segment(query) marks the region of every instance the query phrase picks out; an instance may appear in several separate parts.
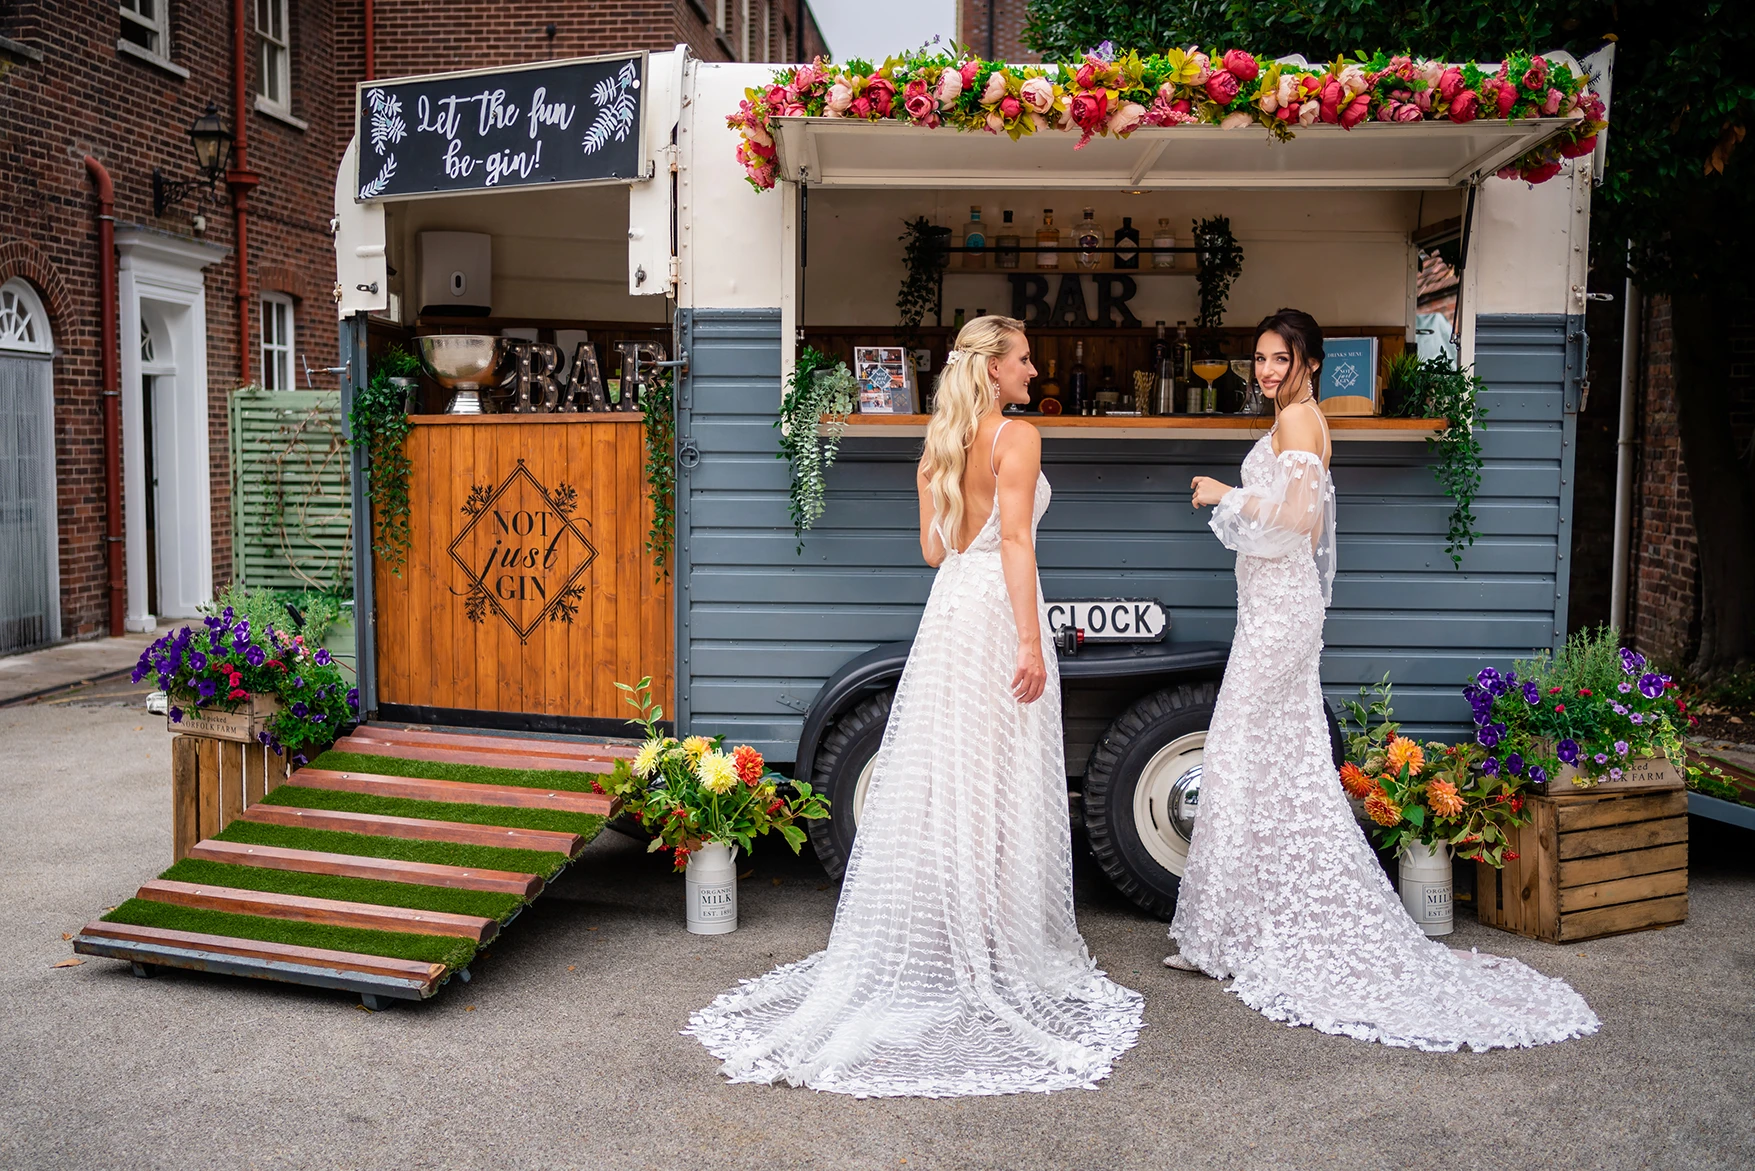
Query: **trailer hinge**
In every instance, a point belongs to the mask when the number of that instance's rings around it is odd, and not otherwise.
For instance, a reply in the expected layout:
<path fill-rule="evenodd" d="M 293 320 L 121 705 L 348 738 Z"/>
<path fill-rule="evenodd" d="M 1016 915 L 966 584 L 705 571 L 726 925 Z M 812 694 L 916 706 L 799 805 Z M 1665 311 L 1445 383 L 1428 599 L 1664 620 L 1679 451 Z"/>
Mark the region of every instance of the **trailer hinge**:
<path fill-rule="evenodd" d="M 1577 326 L 1569 330 L 1566 337 L 1564 368 L 1564 411 L 1569 414 L 1582 412 L 1589 387 L 1588 376 L 1588 359 L 1589 337 L 1582 324 L 1582 317 L 1578 317 Z"/>

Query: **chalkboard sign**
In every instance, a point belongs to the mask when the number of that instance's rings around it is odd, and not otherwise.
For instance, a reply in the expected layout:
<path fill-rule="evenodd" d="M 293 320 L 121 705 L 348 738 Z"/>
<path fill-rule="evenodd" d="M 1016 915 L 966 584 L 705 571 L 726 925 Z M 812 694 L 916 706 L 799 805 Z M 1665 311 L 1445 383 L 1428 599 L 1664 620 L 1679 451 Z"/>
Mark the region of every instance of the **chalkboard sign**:
<path fill-rule="evenodd" d="M 356 131 L 359 143 L 356 199 L 366 201 L 478 192 L 505 188 L 634 180 L 644 175 L 641 133 L 646 52 L 504 68 L 358 83 L 356 98 Z"/>

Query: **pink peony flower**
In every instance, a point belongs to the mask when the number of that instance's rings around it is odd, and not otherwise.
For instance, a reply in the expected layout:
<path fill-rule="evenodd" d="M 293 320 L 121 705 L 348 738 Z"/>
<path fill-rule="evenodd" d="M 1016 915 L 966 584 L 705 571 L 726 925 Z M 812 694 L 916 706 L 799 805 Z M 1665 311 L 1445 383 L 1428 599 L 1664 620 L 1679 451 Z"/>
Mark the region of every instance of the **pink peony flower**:
<path fill-rule="evenodd" d="M 1444 69 L 1438 80 L 1437 86 L 1440 96 L 1447 101 L 1453 100 L 1464 88 L 1461 70 L 1453 65 Z"/>
<path fill-rule="evenodd" d="M 1075 82 L 1079 88 L 1088 89 L 1095 87 L 1097 82 L 1097 74 L 1096 65 L 1088 60 L 1079 67 L 1075 74 Z"/>
<path fill-rule="evenodd" d="M 748 140 L 759 147 L 773 149 L 773 138 L 763 127 L 757 126 L 748 128 L 745 133 Z"/>
<path fill-rule="evenodd" d="M 1019 115 L 1023 108 L 1022 104 L 1019 99 L 1008 95 L 1001 100 L 998 106 L 1000 113 L 1008 120 L 1016 119 Z"/>
<path fill-rule="evenodd" d="M 1414 66 L 1412 75 L 1414 79 L 1424 81 L 1428 87 L 1436 87 L 1445 69 L 1444 63 L 1430 60 L 1421 60 Z"/>
<path fill-rule="evenodd" d="M 1397 114 L 1403 103 L 1393 101 L 1385 101 L 1379 106 L 1374 120 L 1385 122 L 1394 122 L 1398 120 Z"/>
<path fill-rule="evenodd" d="M 1539 89 L 1547 84 L 1549 65 L 1545 58 L 1538 56 L 1532 59 L 1531 66 L 1523 76 L 1523 83 L 1526 88 Z"/>
<path fill-rule="evenodd" d="M 866 95 L 871 101 L 872 107 L 880 117 L 890 117 L 895 93 L 894 84 L 886 78 L 875 76 L 869 80 L 866 89 Z"/>
<path fill-rule="evenodd" d="M 1545 116 L 1553 116 L 1557 114 L 1564 97 L 1561 91 L 1551 87 L 1548 91 L 1541 107 L 1541 113 Z"/>
<path fill-rule="evenodd" d="M 1323 84 L 1320 97 L 1320 121 L 1331 123 L 1338 121 L 1343 97 L 1343 89 L 1338 79 L 1330 78 Z"/>
<path fill-rule="evenodd" d="M 1197 72 L 1192 84 L 1197 87 L 1204 86 L 1213 72 L 1210 59 L 1206 53 L 1197 50 L 1189 55 L 1189 60 L 1195 64 Z"/>
<path fill-rule="evenodd" d="M 979 100 L 984 105 L 991 106 L 996 104 L 1006 95 L 1007 89 L 1006 76 L 1002 73 L 997 71 L 989 76 Z"/>
<path fill-rule="evenodd" d="M 758 168 L 749 169 L 748 178 L 761 189 L 766 190 L 774 187 L 776 170 L 774 164 L 770 163 Z"/>
<path fill-rule="evenodd" d="M 1423 121 L 1424 115 L 1421 108 L 1417 104 L 1404 102 L 1398 105 L 1395 114 L 1395 121 L 1402 122 Z"/>
<path fill-rule="evenodd" d="M 1054 93 L 1053 84 L 1045 77 L 1033 77 L 1024 81 L 1020 88 L 1020 99 L 1029 109 L 1038 114 L 1043 114 L 1053 107 Z"/>
<path fill-rule="evenodd" d="M 1100 89 L 1075 94 L 1068 106 L 1068 119 L 1082 131 L 1082 136 L 1075 149 L 1082 147 L 1105 124 L 1108 114 L 1108 100 L 1106 91 Z"/>
<path fill-rule="evenodd" d="M 917 121 L 924 121 L 936 112 L 936 103 L 923 80 L 917 79 L 908 83 L 904 89 L 904 107 L 907 114 Z"/>
<path fill-rule="evenodd" d="M 1344 66 L 1338 77 L 1345 92 L 1350 95 L 1354 95 L 1368 91 L 1371 87 L 1371 82 L 1362 67 L 1356 64 Z"/>
<path fill-rule="evenodd" d="M 1578 158 L 1590 154 L 1595 150 L 1597 143 L 1597 135 L 1593 133 L 1587 137 L 1574 140 L 1561 145 L 1560 150 L 1561 155 L 1566 158 Z"/>
<path fill-rule="evenodd" d="M 1430 113 L 1435 90 L 1429 88 L 1416 91 L 1413 97 L 1413 103 L 1421 113 Z"/>
<path fill-rule="evenodd" d="M 1041 113 L 1032 110 L 1029 115 L 1033 128 L 1037 131 L 1044 131 L 1051 128 L 1051 124 L 1047 118 Z"/>
<path fill-rule="evenodd" d="M 1479 99 L 1473 90 L 1462 89 L 1451 100 L 1448 113 L 1449 119 L 1458 124 L 1471 122 L 1478 117 Z"/>
<path fill-rule="evenodd" d="M 848 109 L 848 113 L 857 119 L 869 119 L 873 111 L 871 99 L 863 95 L 854 99 Z"/>
<path fill-rule="evenodd" d="M 1231 130 L 1244 128 L 1253 124 L 1255 120 L 1252 115 L 1244 111 L 1235 111 L 1225 117 L 1220 124 L 1220 129 Z"/>
<path fill-rule="evenodd" d="M 1238 49 L 1231 49 L 1223 55 L 1222 62 L 1225 69 L 1243 82 L 1254 80 L 1260 73 L 1259 64 L 1253 56 L 1246 52 Z"/>
<path fill-rule="evenodd" d="M 824 74 L 819 59 L 808 64 L 799 66 L 794 75 L 793 87 L 801 93 L 812 89 L 824 80 Z"/>
<path fill-rule="evenodd" d="M 777 109 L 787 104 L 790 99 L 790 95 L 785 87 L 780 85 L 771 85 L 766 90 L 764 100 L 771 109 Z"/>
<path fill-rule="evenodd" d="M 1516 179 L 1521 178 L 1521 172 L 1516 164 L 1512 163 L 1500 168 L 1495 174 L 1496 177 L 1503 179 Z"/>
<path fill-rule="evenodd" d="M 963 90 L 971 87 L 979 71 L 980 65 L 978 61 L 970 60 L 962 63 L 959 68 Z"/>
<path fill-rule="evenodd" d="M 1237 97 L 1240 87 L 1239 79 L 1227 70 L 1220 70 L 1211 74 L 1204 87 L 1209 98 L 1221 106 L 1227 105 Z"/>
<path fill-rule="evenodd" d="M 848 112 L 854 99 L 851 87 L 845 79 L 837 79 L 831 86 L 826 99 L 826 109 L 830 112 L 837 115 Z"/>
<path fill-rule="evenodd" d="M 946 68 L 941 73 L 936 91 L 939 108 L 949 110 L 963 92 L 962 76 L 959 71 L 953 68 Z"/>
<path fill-rule="evenodd" d="M 1136 128 L 1144 118 L 1147 112 L 1145 107 L 1133 102 L 1124 102 L 1115 108 L 1107 118 L 1107 129 L 1110 134 L 1124 135 Z"/>
<path fill-rule="evenodd" d="M 1369 113 L 1370 95 L 1362 92 L 1353 97 L 1339 114 L 1338 121 L 1342 128 L 1349 130 L 1368 118 Z"/>
<path fill-rule="evenodd" d="M 1498 118 L 1508 118 L 1517 99 L 1517 92 L 1514 86 L 1501 81 L 1498 85 L 1495 96 Z"/>
<path fill-rule="evenodd" d="M 986 116 L 986 129 L 991 133 L 1003 133 L 1005 129 L 1004 118 L 996 111 L 990 111 Z"/>
<path fill-rule="evenodd" d="M 1321 103 L 1315 99 L 1311 99 L 1298 104 L 1297 117 L 1300 124 L 1307 127 L 1316 123 L 1321 115 Z"/>
<path fill-rule="evenodd" d="M 1606 118 L 1606 109 L 1599 95 L 1592 92 L 1585 92 L 1578 95 L 1577 109 L 1583 112 L 1588 120 L 1595 122 L 1604 122 Z"/>

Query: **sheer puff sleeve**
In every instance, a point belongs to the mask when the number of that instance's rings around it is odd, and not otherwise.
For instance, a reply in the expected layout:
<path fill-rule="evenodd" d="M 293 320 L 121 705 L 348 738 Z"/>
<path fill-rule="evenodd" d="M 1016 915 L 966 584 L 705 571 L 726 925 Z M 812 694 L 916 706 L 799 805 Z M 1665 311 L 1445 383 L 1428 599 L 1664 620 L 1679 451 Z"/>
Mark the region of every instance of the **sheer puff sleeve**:
<path fill-rule="evenodd" d="M 1208 524 L 1224 545 L 1242 555 L 1277 559 L 1295 554 L 1301 547 L 1312 549 L 1323 587 L 1325 605 L 1330 599 L 1334 570 L 1335 520 L 1333 483 L 1317 454 L 1301 450 L 1288 450 L 1275 457 L 1268 479 L 1230 490 L 1218 503 Z"/>

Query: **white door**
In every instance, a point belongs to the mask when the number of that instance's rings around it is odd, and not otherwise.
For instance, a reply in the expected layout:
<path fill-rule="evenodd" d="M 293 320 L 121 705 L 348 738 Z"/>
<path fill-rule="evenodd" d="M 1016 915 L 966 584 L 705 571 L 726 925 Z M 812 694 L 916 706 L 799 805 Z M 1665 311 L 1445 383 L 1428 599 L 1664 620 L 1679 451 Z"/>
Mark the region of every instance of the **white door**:
<path fill-rule="evenodd" d="M 60 634 L 53 422 L 52 342 L 47 316 L 39 298 L 26 282 L 15 279 L 0 285 L 0 655 L 58 641 Z"/>

